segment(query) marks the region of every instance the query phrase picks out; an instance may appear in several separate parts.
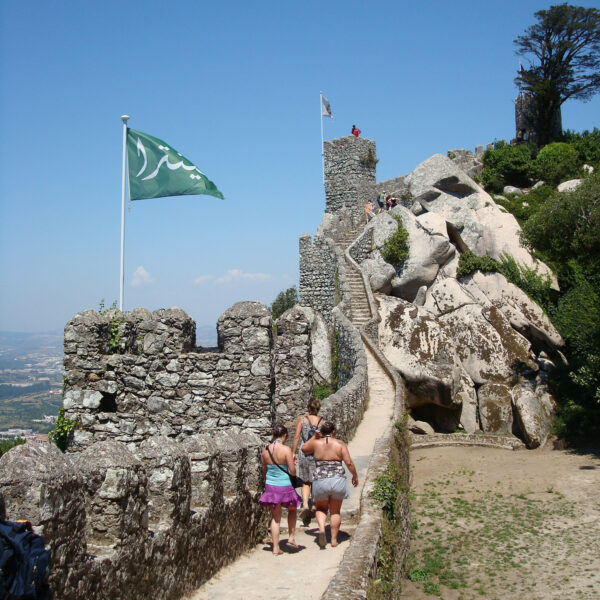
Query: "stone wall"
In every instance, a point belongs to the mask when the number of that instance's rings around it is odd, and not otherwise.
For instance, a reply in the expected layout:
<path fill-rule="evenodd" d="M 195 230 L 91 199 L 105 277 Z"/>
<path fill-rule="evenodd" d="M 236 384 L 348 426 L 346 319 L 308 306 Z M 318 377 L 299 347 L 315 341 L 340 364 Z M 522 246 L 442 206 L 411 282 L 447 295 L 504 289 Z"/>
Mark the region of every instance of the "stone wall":
<path fill-rule="evenodd" d="M 410 473 L 408 440 L 406 435 L 397 435 L 396 422 L 403 422 L 403 414 L 406 404 L 406 388 L 401 378 L 394 370 L 370 338 L 363 336 L 364 340 L 382 366 L 394 381 L 395 393 L 393 420 L 385 429 L 381 437 L 376 440 L 367 471 L 360 504 L 360 518 L 350 543 L 336 572 L 321 599 L 346 600 L 347 598 L 366 599 L 375 582 L 378 578 L 378 561 L 383 554 L 388 561 L 392 559 L 394 567 L 390 570 L 395 573 L 394 587 L 395 597 L 399 595 L 404 560 L 409 550 L 411 529 L 410 524 Z M 383 524 L 385 517 L 381 508 L 371 496 L 378 477 L 384 474 L 391 463 L 396 466 L 402 483 L 397 495 L 395 505 L 395 521 L 387 524 L 387 536 L 383 538 Z"/>
<path fill-rule="evenodd" d="M 378 182 L 375 187 L 376 195 L 378 195 L 385 191 L 388 194 L 395 195 L 401 199 L 410 194 L 408 186 L 403 176 L 398 176 L 398 177 Z"/>
<path fill-rule="evenodd" d="M 275 374 L 275 388 L 274 403 L 276 407 L 275 421 L 284 424 L 289 428 L 295 425 L 295 421 L 299 415 L 305 413 L 308 401 L 311 397 L 313 382 L 313 363 L 311 339 L 311 329 L 307 316 L 298 304 L 281 315 L 277 321 L 274 368 Z"/>
<path fill-rule="evenodd" d="M 301 304 L 311 307 L 320 312 L 328 324 L 331 325 L 331 316 L 333 308 L 340 300 L 341 293 L 339 287 L 340 277 L 335 245 L 333 241 L 326 237 L 317 235 L 312 240 L 309 234 L 303 234 L 299 240 L 300 262 L 299 296 Z"/>
<path fill-rule="evenodd" d="M 376 158 L 376 144 L 371 140 L 349 136 L 324 142 L 324 161 L 325 177 L 326 213 L 338 213 L 345 207 L 359 215 L 363 215 L 365 206 L 367 200 L 375 201 L 377 194 L 375 190 L 375 176 L 376 170 L 374 162 L 367 165 L 369 156 Z"/>
<path fill-rule="evenodd" d="M 339 389 L 323 401 L 320 414 L 326 419 L 335 423 L 338 437 L 347 441 L 351 439 L 362 418 L 368 402 L 367 390 L 368 386 L 367 369 L 367 360 L 358 330 L 353 326 L 341 310 L 337 308 L 334 311 L 334 324 L 339 356 Z"/>
<path fill-rule="evenodd" d="M 70 451 L 78 451 L 97 441 L 112 439 L 136 446 L 148 437 L 159 435 L 180 438 L 203 431 L 238 426 L 264 435 L 270 430 L 273 415 L 272 322 L 270 313 L 262 303 L 241 301 L 225 312 L 218 321 L 219 350 L 210 351 L 195 347 L 195 322 L 179 308 L 151 312 L 138 308 L 128 313 L 112 311 L 102 314 L 90 311 L 77 314 L 65 327 L 64 361 L 65 369 L 65 389 L 64 404 L 66 416 L 79 422 Z"/>
<path fill-rule="evenodd" d="M 258 542 L 265 533 L 265 513 L 257 502 L 262 484 L 258 459 L 263 443 L 255 434 L 234 429 L 213 434 L 197 434 L 186 437 L 182 444 L 163 436 L 147 438 L 133 454 L 125 444 L 111 440 L 93 444 L 81 452 L 63 455 L 52 444 L 19 446 L 0 457 L 0 493 L 6 504 L 9 520 L 29 519 L 52 552 L 51 586 L 59 600 L 114 600 L 176 599 L 197 588 L 225 565 Z"/>
<path fill-rule="evenodd" d="M 353 244 L 349 247 L 350 256 L 360 265 L 365 260 L 370 257 L 370 255 L 373 249 L 373 229 L 371 228 L 365 230 Z"/>
<path fill-rule="evenodd" d="M 449 158 L 471 177 L 478 177 L 481 173 L 483 169 L 482 159 L 484 152 L 483 145 L 479 145 L 475 148 L 475 152 L 463 149 L 457 149 L 449 150 L 447 154 Z"/>

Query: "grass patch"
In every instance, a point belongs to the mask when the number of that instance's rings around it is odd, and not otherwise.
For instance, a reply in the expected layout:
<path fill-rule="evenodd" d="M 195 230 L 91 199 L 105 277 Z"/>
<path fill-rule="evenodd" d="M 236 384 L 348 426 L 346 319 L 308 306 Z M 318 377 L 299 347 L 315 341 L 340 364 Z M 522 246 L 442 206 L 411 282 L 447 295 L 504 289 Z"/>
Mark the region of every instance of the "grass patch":
<path fill-rule="evenodd" d="M 557 542 L 567 548 L 574 547 L 581 532 L 560 529 L 554 532 L 548 524 L 549 519 L 560 520 L 565 523 L 576 518 L 574 505 L 551 488 L 541 493 L 501 493 L 496 490 L 478 490 L 468 483 L 473 472 L 462 470 L 424 484 L 423 492 L 415 495 L 412 506 L 412 519 L 419 524 L 413 535 L 412 551 L 406 562 L 406 579 L 425 594 L 441 597 L 457 597 L 451 590 L 458 590 L 462 599 L 539 597 L 531 594 L 534 582 L 528 576 L 539 563 L 552 564 L 550 554 L 556 551 Z M 513 588 L 507 593 L 508 581 Z M 464 488 L 470 493 L 467 499 L 464 493 Z"/>

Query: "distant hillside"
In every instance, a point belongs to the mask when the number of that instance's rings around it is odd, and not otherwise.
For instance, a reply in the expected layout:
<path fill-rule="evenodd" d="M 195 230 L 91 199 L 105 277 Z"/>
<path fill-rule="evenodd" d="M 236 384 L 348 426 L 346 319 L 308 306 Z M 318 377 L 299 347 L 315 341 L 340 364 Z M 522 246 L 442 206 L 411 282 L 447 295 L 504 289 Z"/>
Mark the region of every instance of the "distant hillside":
<path fill-rule="evenodd" d="M 52 393 L 46 391 L 36 393 L 23 395 L 15 398 L 5 399 L 0 399 L 0 430 L 4 430 L 10 428 L 21 428 L 32 429 L 37 432 L 45 433 L 52 429 L 53 425 L 49 423 L 33 423 L 34 420 L 41 420 L 44 415 L 56 415 L 59 409 L 62 405 L 62 396 L 59 390 Z"/>
<path fill-rule="evenodd" d="M 62 403 L 62 385 L 63 369 L 62 362 L 63 332 L 44 333 L 0 332 L 0 431 L 11 427 L 28 428 L 45 433 L 53 426 L 48 423 L 33 423 L 34 420 L 41 420 L 44 415 L 56 415 Z"/>

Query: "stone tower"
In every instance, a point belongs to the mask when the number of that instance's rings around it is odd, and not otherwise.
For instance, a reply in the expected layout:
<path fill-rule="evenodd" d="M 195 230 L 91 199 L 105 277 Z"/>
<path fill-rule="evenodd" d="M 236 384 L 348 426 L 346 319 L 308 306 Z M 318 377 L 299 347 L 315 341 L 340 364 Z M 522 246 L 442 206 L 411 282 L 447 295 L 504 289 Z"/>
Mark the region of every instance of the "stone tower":
<path fill-rule="evenodd" d="M 532 95 L 526 92 L 520 91 L 515 101 L 515 136 L 518 141 L 531 141 L 537 143 L 538 141 L 534 125 L 534 103 Z M 560 107 L 555 112 L 553 116 L 550 130 L 552 140 L 560 139 L 562 132 L 562 119 Z"/>
<path fill-rule="evenodd" d="M 536 138 L 535 131 L 532 124 L 532 100 L 531 96 L 520 91 L 515 101 L 515 136 L 518 141 L 535 141 Z"/>
<path fill-rule="evenodd" d="M 376 197 L 376 146 L 374 141 L 364 138 L 357 138 L 353 136 L 349 136 L 324 142 L 326 213 L 338 214 L 345 207 L 355 213 L 364 214 L 365 205 L 368 200 L 375 201 Z"/>

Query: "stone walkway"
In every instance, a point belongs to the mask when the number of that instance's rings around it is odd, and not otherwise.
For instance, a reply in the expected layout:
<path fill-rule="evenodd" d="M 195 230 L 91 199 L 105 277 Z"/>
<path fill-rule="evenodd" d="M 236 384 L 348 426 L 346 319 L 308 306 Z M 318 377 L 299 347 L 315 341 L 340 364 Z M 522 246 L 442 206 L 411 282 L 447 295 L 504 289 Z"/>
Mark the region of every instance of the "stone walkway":
<path fill-rule="evenodd" d="M 382 434 L 393 414 L 394 390 L 392 382 L 366 347 L 368 363 L 369 391 L 369 405 L 353 439 L 348 446 L 359 475 L 359 487 L 351 488 L 351 497 L 344 502 L 342 509 L 342 524 L 337 549 L 330 546 L 321 551 L 316 540 L 318 530 L 314 521 L 309 528 L 302 528 L 300 520 L 295 539 L 301 548 L 297 550 L 287 547 L 284 541 L 281 545 L 284 554 L 276 557 L 272 556 L 270 544 L 260 544 L 220 572 L 190 596 L 187 600 L 261 600 L 280 597 L 284 597 L 288 600 L 315 600 L 321 597 L 335 572 L 349 543 L 357 521 L 364 478 L 376 438 Z M 286 518 L 284 513 L 281 540 L 287 540 Z"/>

